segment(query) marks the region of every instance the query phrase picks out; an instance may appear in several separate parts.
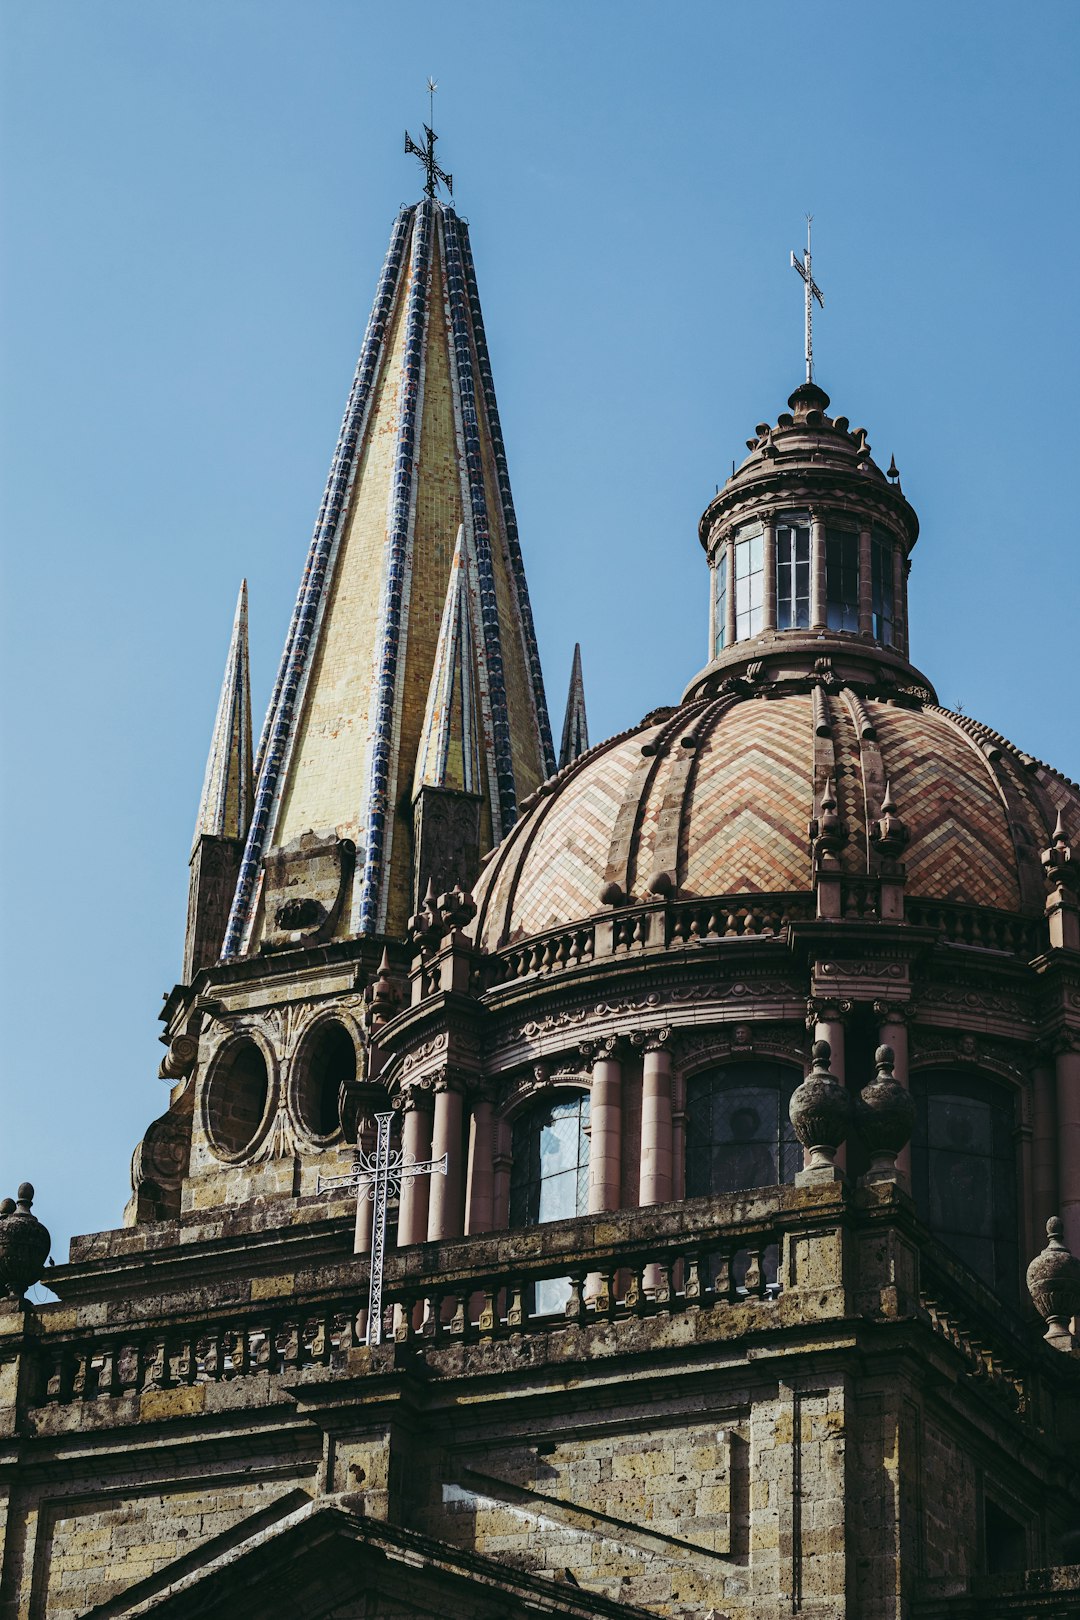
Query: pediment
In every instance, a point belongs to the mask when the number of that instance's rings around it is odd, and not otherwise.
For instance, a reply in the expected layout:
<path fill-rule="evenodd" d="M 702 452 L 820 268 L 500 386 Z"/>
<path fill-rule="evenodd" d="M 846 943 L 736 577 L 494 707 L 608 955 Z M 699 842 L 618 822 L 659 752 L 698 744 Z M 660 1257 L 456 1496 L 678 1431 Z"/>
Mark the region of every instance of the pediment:
<path fill-rule="evenodd" d="M 449 1612 L 458 1620 L 532 1620 L 555 1615 L 577 1620 L 645 1620 L 645 1612 L 564 1582 L 536 1576 L 397 1526 L 365 1518 L 351 1497 L 306 1500 L 272 1522 L 257 1514 L 246 1536 L 242 1525 L 221 1543 L 204 1545 L 194 1563 L 190 1556 L 162 1569 L 126 1593 L 88 1611 L 86 1620 L 204 1620 L 228 1614 L 229 1620 L 373 1620 L 444 1620 Z"/>

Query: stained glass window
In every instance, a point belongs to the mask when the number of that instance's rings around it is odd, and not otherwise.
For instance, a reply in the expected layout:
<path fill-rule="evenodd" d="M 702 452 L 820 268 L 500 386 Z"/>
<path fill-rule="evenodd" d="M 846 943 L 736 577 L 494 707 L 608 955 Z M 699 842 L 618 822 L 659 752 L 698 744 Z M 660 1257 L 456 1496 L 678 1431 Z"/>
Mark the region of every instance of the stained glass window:
<path fill-rule="evenodd" d="M 833 630 L 859 631 L 859 537 L 857 533 L 837 531 L 830 528 L 826 536 L 826 570 L 827 626 Z"/>
<path fill-rule="evenodd" d="M 808 628 L 810 624 L 810 527 L 808 517 L 788 516 L 779 520 L 776 527 L 777 628 Z"/>
<path fill-rule="evenodd" d="M 912 1143 L 913 1189 L 920 1214 L 932 1232 L 953 1250 L 980 1278 L 1008 1300 L 1018 1299 L 1018 1252 L 1015 1123 L 1014 1098 L 1006 1086 L 948 1071 L 918 1073 L 911 1079 L 918 1112 Z"/>
<path fill-rule="evenodd" d="M 691 1079 L 687 1088 L 686 1127 L 686 1192 L 689 1197 L 716 1195 L 791 1182 L 804 1161 L 788 1115 L 789 1098 L 803 1077 L 793 1068 L 780 1064 L 749 1062 L 726 1066 Z"/>

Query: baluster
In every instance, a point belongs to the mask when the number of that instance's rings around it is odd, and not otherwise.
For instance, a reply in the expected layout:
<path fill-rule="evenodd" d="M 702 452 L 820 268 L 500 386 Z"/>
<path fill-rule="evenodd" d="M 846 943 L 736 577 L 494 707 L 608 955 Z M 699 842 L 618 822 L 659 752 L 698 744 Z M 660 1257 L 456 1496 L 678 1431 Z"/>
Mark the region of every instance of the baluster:
<path fill-rule="evenodd" d="M 749 1260 L 744 1280 L 744 1286 L 747 1296 L 760 1298 L 763 1294 L 765 1285 L 764 1270 L 761 1261 L 761 1251 L 759 1246 L 749 1250 Z"/>
<path fill-rule="evenodd" d="M 731 1257 L 729 1252 L 724 1251 L 714 1256 L 716 1267 L 712 1290 L 714 1303 L 721 1301 L 729 1302 L 732 1297 L 733 1280 L 731 1270 Z"/>
<path fill-rule="evenodd" d="M 570 1295 L 565 1304 L 564 1312 L 567 1322 L 579 1323 L 583 1321 L 585 1314 L 585 1306 L 583 1294 L 586 1273 L 577 1270 L 570 1276 Z"/>
<path fill-rule="evenodd" d="M 570 957 L 574 936 L 563 934 L 559 939 L 555 959 L 555 965 L 560 969 L 564 969 Z"/>
<path fill-rule="evenodd" d="M 175 1352 L 170 1358 L 171 1370 L 171 1382 L 178 1384 L 190 1384 L 194 1379 L 194 1365 L 191 1340 L 184 1336 Z"/>
<path fill-rule="evenodd" d="M 451 1336 L 465 1339 L 467 1335 L 468 1323 L 468 1294 L 461 1290 L 455 1290 L 451 1297 L 454 1303 L 454 1310 L 449 1323 L 449 1332 Z"/>
<path fill-rule="evenodd" d="M 663 1312 L 669 1311 L 672 1298 L 671 1275 L 671 1264 L 669 1258 L 654 1263 L 651 1269 L 652 1297 L 654 1305 Z"/>
<path fill-rule="evenodd" d="M 89 1351 L 79 1349 L 74 1352 L 74 1370 L 71 1382 L 71 1399 L 76 1400 L 86 1399 L 91 1360 Z"/>
<path fill-rule="evenodd" d="M 686 938 L 685 927 L 685 913 L 681 910 L 675 910 L 670 913 L 670 932 L 669 943 L 675 946 L 683 944 Z"/>
<path fill-rule="evenodd" d="M 483 1338 L 489 1338 L 494 1335 L 498 1322 L 496 1307 L 498 1291 L 497 1287 L 485 1286 L 483 1290 L 484 1303 L 479 1316 L 478 1327 L 479 1334 Z"/>
<path fill-rule="evenodd" d="M 645 913 L 638 913 L 634 921 L 631 939 L 631 948 L 643 948 L 647 941 L 647 918 Z"/>
<path fill-rule="evenodd" d="M 592 959 L 594 955 L 594 932 L 592 928 L 587 928 L 582 931 L 583 944 L 581 954 L 582 961 L 587 961 Z"/>
<path fill-rule="evenodd" d="M 139 1371 L 140 1357 L 138 1345 L 128 1343 L 121 1346 L 117 1354 L 116 1363 L 117 1378 L 119 1386 L 118 1393 L 129 1394 L 137 1391 L 139 1384 Z"/>
<path fill-rule="evenodd" d="M 624 1303 L 627 1310 L 633 1314 L 640 1316 L 644 1314 L 647 1306 L 647 1299 L 645 1277 L 646 1267 L 645 1263 L 637 1262 L 631 1268 L 631 1280 L 626 1293 Z"/>
<path fill-rule="evenodd" d="M 280 1324 L 275 1334 L 276 1370 L 282 1372 L 293 1370 L 299 1365 L 299 1333 L 297 1319 L 290 1318 Z"/>
<path fill-rule="evenodd" d="M 689 928 L 688 943 L 701 943 L 700 928 L 700 913 L 696 907 L 689 914 Z"/>
<path fill-rule="evenodd" d="M 615 1309 L 615 1269 L 609 1265 L 598 1273 L 599 1283 L 599 1291 L 593 1296 L 592 1305 L 597 1318 L 612 1320 Z"/>
<path fill-rule="evenodd" d="M 400 1309 L 395 1312 L 395 1322 L 393 1335 L 396 1342 L 404 1344 L 412 1343 L 415 1339 L 414 1316 L 414 1309 L 416 1302 L 416 1296 L 410 1292 L 401 1294 L 399 1301 Z"/>
<path fill-rule="evenodd" d="M 109 1345 L 102 1349 L 98 1374 L 96 1393 L 98 1399 L 111 1398 L 119 1393 L 116 1363 L 116 1346 Z"/>
<path fill-rule="evenodd" d="M 702 1290 L 698 1252 L 692 1250 L 685 1253 L 685 1280 L 683 1292 L 688 1308 L 699 1308 L 702 1295 Z"/>
<path fill-rule="evenodd" d="M 146 1350 L 147 1360 L 142 1381 L 143 1391 L 167 1387 L 168 1379 L 166 1341 L 162 1338 L 156 1338 L 148 1343 Z"/>
<path fill-rule="evenodd" d="M 73 1364 L 72 1358 L 66 1348 L 61 1347 L 51 1352 L 46 1370 L 45 1393 L 45 1401 L 66 1403 L 70 1399 Z"/>
<path fill-rule="evenodd" d="M 718 939 L 720 936 L 720 916 L 717 908 L 712 908 L 709 912 L 706 928 L 706 940 Z"/>
<path fill-rule="evenodd" d="M 527 1321 L 527 1314 L 524 1303 L 526 1285 L 523 1279 L 514 1279 L 509 1286 L 509 1299 L 507 1311 L 507 1326 L 512 1331 L 522 1331 Z"/>

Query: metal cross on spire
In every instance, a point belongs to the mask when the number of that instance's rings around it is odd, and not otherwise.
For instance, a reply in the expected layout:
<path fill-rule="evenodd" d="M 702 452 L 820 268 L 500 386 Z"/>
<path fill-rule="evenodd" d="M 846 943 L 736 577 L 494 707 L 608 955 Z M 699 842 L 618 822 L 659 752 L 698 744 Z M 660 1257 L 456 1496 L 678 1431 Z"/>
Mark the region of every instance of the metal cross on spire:
<path fill-rule="evenodd" d="M 405 153 L 417 155 L 423 165 L 426 173 L 425 194 L 431 198 L 435 199 L 437 184 L 442 183 L 452 197 L 453 192 L 452 175 L 441 168 L 435 158 L 435 144 L 438 138 L 429 124 L 424 124 L 426 144 L 421 146 L 414 142 L 407 130 L 405 136 Z M 429 96 L 429 118 L 433 119 L 433 99 L 438 83 L 429 77 L 427 84 Z"/>
<path fill-rule="evenodd" d="M 324 1178 L 320 1175 L 317 1182 L 318 1193 L 349 1187 L 355 1187 L 358 1217 L 361 1204 L 367 1199 L 373 1203 L 369 1277 L 369 1296 L 365 1342 L 370 1346 L 382 1343 L 382 1295 L 389 1203 L 391 1198 L 399 1196 L 403 1179 L 424 1175 L 448 1173 L 448 1153 L 438 1160 L 406 1161 L 402 1149 L 390 1149 L 390 1136 L 395 1115 L 391 1112 L 376 1114 L 377 1138 L 374 1152 L 355 1151 L 351 1170 L 343 1175 Z"/>
<path fill-rule="evenodd" d="M 811 234 L 812 215 L 808 214 L 806 218 L 807 222 L 807 242 L 804 263 L 793 250 L 790 256 L 791 265 L 797 270 L 805 285 L 805 346 L 806 382 L 813 382 L 812 311 L 814 298 L 823 309 L 825 297 L 812 277 Z"/>

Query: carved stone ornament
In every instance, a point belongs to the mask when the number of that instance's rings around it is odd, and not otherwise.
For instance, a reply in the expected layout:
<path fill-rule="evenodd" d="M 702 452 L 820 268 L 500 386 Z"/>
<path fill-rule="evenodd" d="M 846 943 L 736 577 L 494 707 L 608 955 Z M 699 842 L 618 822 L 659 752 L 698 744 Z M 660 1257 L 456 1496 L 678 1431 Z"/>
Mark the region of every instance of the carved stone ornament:
<path fill-rule="evenodd" d="M 870 1169 L 862 1179 L 866 1185 L 896 1181 L 896 1156 L 910 1140 L 915 1120 L 915 1107 L 912 1095 L 893 1077 L 894 1053 L 891 1047 L 883 1044 L 875 1053 L 876 1075 L 862 1090 L 855 1107 L 857 1129 L 871 1156 Z"/>
<path fill-rule="evenodd" d="M 51 1245 L 51 1235 L 32 1213 L 31 1207 L 35 1190 L 29 1182 L 19 1185 L 17 1203 L 9 1198 L 0 1203 L 0 1289 L 19 1301 L 28 1289 L 41 1278 Z"/>
<path fill-rule="evenodd" d="M 816 1041 L 812 1049 L 812 1067 L 808 1076 L 792 1095 L 789 1107 L 789 1115 L 799 1141 L 810 1154 L 809 1164 L 795 1177 L 798 1184 L 839 1179 L 840 1174 L 835 1165 L 836 1150 L 847 1136 L 851 1112 L 849 1098 L 843 1086 L 829 1071 L 831 1048 L 827 1041 Z"/>
<path fill-rule="evenodd" d="M 1029 1293 L 1037 1309 L 1047 1322 L 1045 1338 L 1054 1348 L 1070 1353 L 1076 1348 L 1069 1327 L 1070 1319 L 1080 1314 L 1080 1261 L 1070 1253 L 1063 1241 L 1063 1222 L 1056 1216 L 1047 1221 L 1047 1246 L 1028 1266 L 1026 1280 Z"/>
<path fill-rule="evenodd" d="M 262 948 L 267 951 L 283 950 L 292 946 L 318 943 L 331 937 L 351 883 L 355 857 L 355 844 L 332 833 L 320 835 L 310 830 L 286 846 L 269 851 L 264 862 L 265 875 L 263 894 L 266 922 Z"/>

